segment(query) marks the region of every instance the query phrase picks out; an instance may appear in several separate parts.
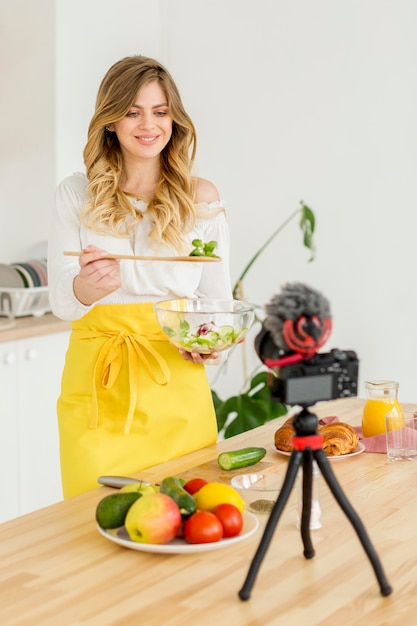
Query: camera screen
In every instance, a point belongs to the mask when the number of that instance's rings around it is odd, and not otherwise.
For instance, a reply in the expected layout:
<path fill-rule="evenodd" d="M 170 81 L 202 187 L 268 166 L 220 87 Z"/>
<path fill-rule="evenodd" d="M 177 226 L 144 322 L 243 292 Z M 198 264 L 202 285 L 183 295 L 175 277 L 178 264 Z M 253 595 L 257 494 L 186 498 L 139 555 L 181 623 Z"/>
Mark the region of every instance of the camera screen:
<path fill-rule="evenodd" d="M 321 400 L 328 400 L 333 398 L 333 390 L 332 386 L 333 378 L 331 374 L 327 375 L 320 375 L 296 378 L 291 378 L 287 380 L 286 398 L 286 402 L 290 404 L 295 404 L 312 403 Z"/>

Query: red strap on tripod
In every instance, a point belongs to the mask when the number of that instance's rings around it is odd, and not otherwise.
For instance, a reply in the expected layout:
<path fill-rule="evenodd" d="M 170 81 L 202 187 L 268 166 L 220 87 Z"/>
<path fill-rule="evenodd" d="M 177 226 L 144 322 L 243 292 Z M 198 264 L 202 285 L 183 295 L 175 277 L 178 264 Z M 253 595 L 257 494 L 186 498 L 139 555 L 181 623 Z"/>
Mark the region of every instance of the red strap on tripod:
<path fill-rule="evenodd" d="M 321 448 L 323 443 L 323 436 L 318 434 L 307 436 L 293 436 L 292 439 L 293 446 L 295 450 L 304 451 L 308 446 L 312 450 L 317 450 Z"/>

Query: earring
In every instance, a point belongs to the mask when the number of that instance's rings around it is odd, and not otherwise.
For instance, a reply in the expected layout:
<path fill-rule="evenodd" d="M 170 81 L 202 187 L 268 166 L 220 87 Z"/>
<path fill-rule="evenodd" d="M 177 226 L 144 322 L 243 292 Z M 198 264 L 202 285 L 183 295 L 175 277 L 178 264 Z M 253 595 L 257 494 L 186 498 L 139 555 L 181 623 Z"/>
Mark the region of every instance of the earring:
<path fill-rule="evenodd" d="M 105 130 L 109 132 L 110 132 L 109 126 L 105 126 Z"/>

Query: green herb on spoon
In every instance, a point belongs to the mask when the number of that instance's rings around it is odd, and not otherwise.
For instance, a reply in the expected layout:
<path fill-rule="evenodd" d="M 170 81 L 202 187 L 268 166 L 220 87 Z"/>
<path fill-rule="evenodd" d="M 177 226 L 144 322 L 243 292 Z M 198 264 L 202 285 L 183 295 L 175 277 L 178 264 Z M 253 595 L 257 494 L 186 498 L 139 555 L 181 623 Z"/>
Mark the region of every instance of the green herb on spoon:
<path fill-rule="evenodd" d="M 201 239 L 195 239 L 191 242 L 194 247 L 194 249 L 190 252 L 189 256 L 196 256 L 215 257 L 219 256 L 213 253 L 217 245 L 217 241 L 211 241 L 207 243 L 203 243 Z"/>

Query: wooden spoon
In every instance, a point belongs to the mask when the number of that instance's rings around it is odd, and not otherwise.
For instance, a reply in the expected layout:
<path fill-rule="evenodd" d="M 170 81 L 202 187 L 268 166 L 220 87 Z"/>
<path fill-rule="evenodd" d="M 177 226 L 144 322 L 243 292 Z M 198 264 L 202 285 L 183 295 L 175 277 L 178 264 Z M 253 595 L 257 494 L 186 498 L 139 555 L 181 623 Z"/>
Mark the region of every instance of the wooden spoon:
<path fill-rule="evenodd" d="M 134 255 L 112 254 L 107 254 L 101 258 L 118 259 L 129 260 L 152 261 L 177 262 L 177 261 L 184 262 L 217 262 L 221 261 L 221 257 L 201 256 L 173 256 L 169 257 L 153 256 L 140 256 Z M 74 256 L 79 257 L 83 253 L 76 251 L 64 251 L 63 254 L 67 256 Z"/>

